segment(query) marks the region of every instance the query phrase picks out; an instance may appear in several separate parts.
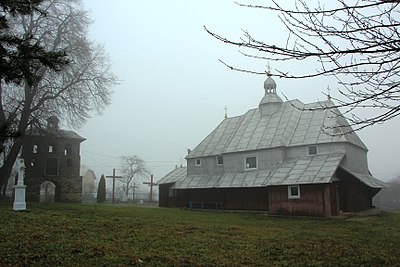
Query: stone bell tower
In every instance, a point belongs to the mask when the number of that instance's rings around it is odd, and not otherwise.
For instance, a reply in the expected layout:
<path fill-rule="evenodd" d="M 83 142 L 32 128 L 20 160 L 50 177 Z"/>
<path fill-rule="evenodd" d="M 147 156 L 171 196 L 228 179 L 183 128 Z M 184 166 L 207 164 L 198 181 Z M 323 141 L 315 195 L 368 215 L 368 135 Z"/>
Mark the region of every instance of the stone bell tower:
<path fill-rule="evenodd" d="M 27 185 L 26 195 L 28 200 L 33 201 L 38 201 L 43 198 L 40 194 L 47 194 L 48 188 L 53 188 L 52 198 L 44 197 L 45 200 L 51 199 L 57 202 L 80 202 L 82 191 L 82 178 L 80 175 L 80 145 L 85 139 L 73 131 L 65 130 L 59 128 L 59 119 L 55 116 L 50 116 L 47 121 L 47 127 L 42 129 L 35 129 L 28 135 L 24 138 L 22 156 L 25 160 L 26 172 L 25 184 Z"/>

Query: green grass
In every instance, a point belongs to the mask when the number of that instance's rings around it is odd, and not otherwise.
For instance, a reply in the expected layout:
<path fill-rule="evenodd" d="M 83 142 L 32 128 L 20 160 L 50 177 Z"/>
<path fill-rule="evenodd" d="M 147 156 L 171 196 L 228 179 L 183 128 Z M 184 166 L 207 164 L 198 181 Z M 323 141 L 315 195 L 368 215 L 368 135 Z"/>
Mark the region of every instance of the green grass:
<path fill-rule="evenodd" d="M 358 220 L 338 219 L 271 217 L 260 214 L 212 212 L 201 212 L 173 209 L 144 208 L 131 206 L 69 204 L 49 204 L 27 203 L 29 212 L 13 212 L 10 203 L 0 203 L 0 266 L 400 266 L 400 213 L 387 213 Z"/>

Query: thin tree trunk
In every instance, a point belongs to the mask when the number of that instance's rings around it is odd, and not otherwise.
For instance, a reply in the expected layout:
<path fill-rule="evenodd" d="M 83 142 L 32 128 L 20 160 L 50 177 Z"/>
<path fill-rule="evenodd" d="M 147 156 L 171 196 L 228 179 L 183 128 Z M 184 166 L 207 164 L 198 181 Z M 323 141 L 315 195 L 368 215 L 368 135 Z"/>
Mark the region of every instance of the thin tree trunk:
<path fill-rule="evenodd" d="M 24 91 L 25 89 L 25 99 L 23 108 L 21 114 L 21 116 L 18 127 L 18 134 L 21 136 L 15 140 L 11 148 L 9 154 L 5 158 L 3 166 L 0 169 L 0 188 L 2 185 L 6 185 L 11 174 L 12 168 L 14 163 L 17 158 L 22 146 L 23 140 L 25 137 L 25 133 L 28 126 L 29 121 L 31 113 L 31 106 L 33 98 L 31 93 L 33 88 L 25 82 Z"/>
<path fill-rule="evenodd" d="M 130 187 L 129 186 L 131 181 L 128 177 L 128 180 L 126 186 L 125 195 L 126 193 L 126 201 L 129 202 L 128 200 L 129 198 L 129 191 Z"/>
<path fill-rule="evenodd" d="M 22 146 L 22 140 L 20 139 L 15 142 L 4 163 L 0 170 L 0 185 L 4 186 L 4 188 L 6 188 L 8 181 L 9 178 L 11 174 L 14 163 L 17 157 Z M 5 196 L 5 190 L 3 190 L 2 194 L 2 198 L 6 197 Z"/>

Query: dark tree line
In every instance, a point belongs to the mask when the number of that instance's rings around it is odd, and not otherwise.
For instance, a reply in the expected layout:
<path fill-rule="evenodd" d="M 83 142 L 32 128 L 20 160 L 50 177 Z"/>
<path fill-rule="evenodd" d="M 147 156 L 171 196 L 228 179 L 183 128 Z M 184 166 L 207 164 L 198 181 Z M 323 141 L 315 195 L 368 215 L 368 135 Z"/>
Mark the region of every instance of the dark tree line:
<path fill-rule="evenodd" d="M 369 0 L 359 1 L 340 0 L 325 2 L 318 2 L 312 7 L 309 1 L 301 0 L 285 2 L 272 0 L 270 6 L 262 6 L 239 4 L 239 6 L 265 10 L 267 15 L 276 14 L 287 29 L 288 35 L 285 45 L 281 46 L 256 39 L 249 31 L 244 31 L 244 36 L 238 40 L 228 39 L 205 28 L 207 32 L 217 39 L 228 44 L 240 47 L 242 55 L 258 60 L 287 62 L 288 65 L 299 64 L 298 72 L 288 72 L 283 69 L 275 69 L 271 75 L 289 79 L 302 79 L 323 76 L 331 76 L 337 78 L 340 97 L 334 98 L 336 105 L 328 108 L 342 108 L 343 113 L 355 131 L 390 120 L 400 115 L 400 93 L 399 86 L 400 56 L 400 16 L 399 1 L 389 0 Z M 316 71 L 309 73 L 302 73 L 301 63 L 312 60 L 321 65 Z M 234 70 L 257 74 L 265 74 L 265 71 L 245 69 L 238 67 L 233 64 L 222 61 L 225 65 Z M 355 115 L 354 111 L 359 108 L 372 110 L 371 116 L 361 117 Z"/>

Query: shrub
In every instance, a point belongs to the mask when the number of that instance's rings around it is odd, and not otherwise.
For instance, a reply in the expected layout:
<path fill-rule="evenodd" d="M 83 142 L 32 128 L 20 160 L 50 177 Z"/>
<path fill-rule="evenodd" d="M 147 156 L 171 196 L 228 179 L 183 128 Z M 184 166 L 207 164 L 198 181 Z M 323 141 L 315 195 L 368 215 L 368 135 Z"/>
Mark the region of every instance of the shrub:
<path fill-rule="evenodd" d="M 105 179 L 104 175 L 102 175 L 98 185 L 97 196 L 97 203 L 104 203 L 106 199 L 106 186 Z"/>

